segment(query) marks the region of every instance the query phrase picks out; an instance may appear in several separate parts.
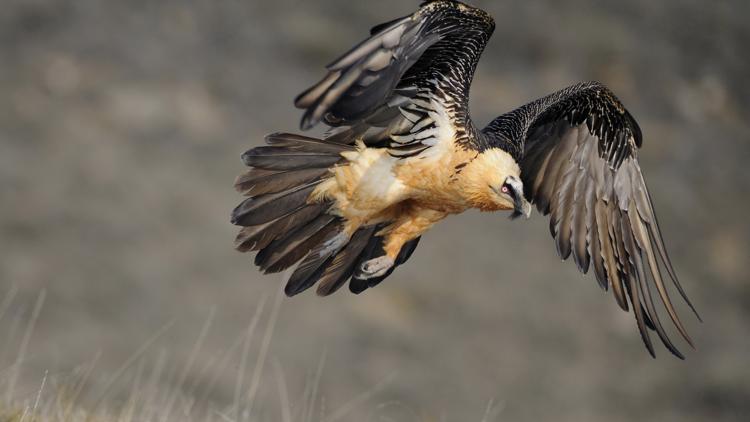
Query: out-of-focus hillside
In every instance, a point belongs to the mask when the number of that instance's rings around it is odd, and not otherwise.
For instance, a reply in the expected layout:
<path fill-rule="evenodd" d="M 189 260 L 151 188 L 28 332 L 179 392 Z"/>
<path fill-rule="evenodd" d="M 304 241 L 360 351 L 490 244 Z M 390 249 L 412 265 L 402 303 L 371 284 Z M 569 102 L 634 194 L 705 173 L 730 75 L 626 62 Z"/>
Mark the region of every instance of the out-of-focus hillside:
<path fill-rule="evenodd" d="M 280 367 L 296 410 L 325 355 L 317 394 L 329 414 L 389 379 L 348 414 L 345 420 L 480 420 L 490 399 L 499 404 L 501 421 L 745 421 L 750 413 L 750 277 L 746 267 L 750 253 L 750 166 L 750 61 L 748 57 L 750 4 L 745 1 L 576 1 L 475 1 L 495 17 L 498 28 L 484 55 L 472 91 L 472 111 L 479 124 L 528 101 L 580 80 L 600 80 L 616 92 L 641 124 L 645 137 L 641 160 L 674 264 L 706 323 L 700 324 L 681 308 L 697 347 L 683 363 L 660 347 L 654 361 L 643 348 L 632 316 L 619 311 L 611 295 L 602 293 L 591 276 L 581 277 L 571 262 L 559 263 L 543 217 L 513 222 L 503 216 L 474 213 L 451 218 L 426 235 L 411 261 L 380 286 L 358 297 L 342 292 L 324 300 L 311 293 L 282 301 L 261 380 L 252 420 L 278 420 Z M 200 405 L 225 409 L 234 403 L 242 336 L 263 298 L 268 298 L 259 331 L 266 325 L 280 277 L 259 275 L 250 257 L 231 250 L 235 230 L 228 222 L 229 212 L 240 199 L 231 184 L 242 168 L 239 155 L 272 131 L 297 129 L 300 113 L 292 107 L 292 97 L 322 76 L 323 66 L 365 36 L 372 25 L 412 12 L 418 2 L 203 0 L 186 1 L 12 0 L 2 3 L 0 29 L 0 298 L 16 287 L 19 292 L 0 321 L 0 380 L 12 366 L 38 293 L 47 292 L 15 390 L 31 403 L 46 370 L 58 381 L 97 362 L 82 401 L 94 407 L 98 393 L 142 344 L 171 320 L 175 323 L 107 391 L 107 405 L 116 406 L 127 398 L 139 365 L 147 375 L 164 366 L 155 382 L 168 392 L 191 386 L 179 395 L 212 391 Z M 248 348 L 247 385 L 263 343 L 258 333 Z M 214 316 L 203 345 L 193 357 L 190 353 L 210 314 Z M 225 371 L 212 370 L 229 351 L 231 356 Z M 196 362 L 183 377 L 182 367 Z"/>

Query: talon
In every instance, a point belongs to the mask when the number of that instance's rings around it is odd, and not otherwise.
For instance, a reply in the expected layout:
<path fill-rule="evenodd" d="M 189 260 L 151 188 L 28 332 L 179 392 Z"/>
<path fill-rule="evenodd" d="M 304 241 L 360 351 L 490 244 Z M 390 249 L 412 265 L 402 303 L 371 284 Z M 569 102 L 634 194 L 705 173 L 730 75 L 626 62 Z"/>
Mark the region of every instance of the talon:
<path fill-rule="evenodd" d="M 356 277 L 364 280 L 381 277 L 387 273 L 394 265 L 394 260 L 386 255 L 366 261 L 360 266 L 360 272 Z"/>

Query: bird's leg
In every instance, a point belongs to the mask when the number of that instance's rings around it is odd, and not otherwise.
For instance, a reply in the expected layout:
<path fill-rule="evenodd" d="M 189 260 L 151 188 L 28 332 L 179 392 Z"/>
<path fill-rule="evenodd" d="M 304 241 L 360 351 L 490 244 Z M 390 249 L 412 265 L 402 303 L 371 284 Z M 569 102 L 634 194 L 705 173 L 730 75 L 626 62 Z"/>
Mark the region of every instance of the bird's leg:
<path fill-rule="evenodd" d="M 386 274 L 395 264 L 397 258 L 404 244 L 413 239 L 420 236 L 436 223 L 448 215 L 443 212 L 421 208 L 416 208 L 404 213 L 394 222 L 379 233 L 384 237 L 383 249 L 386 255 L 371 259 L 363 263 L 359 271 L 358 277 L 362 279 L 378 278 Z"/>

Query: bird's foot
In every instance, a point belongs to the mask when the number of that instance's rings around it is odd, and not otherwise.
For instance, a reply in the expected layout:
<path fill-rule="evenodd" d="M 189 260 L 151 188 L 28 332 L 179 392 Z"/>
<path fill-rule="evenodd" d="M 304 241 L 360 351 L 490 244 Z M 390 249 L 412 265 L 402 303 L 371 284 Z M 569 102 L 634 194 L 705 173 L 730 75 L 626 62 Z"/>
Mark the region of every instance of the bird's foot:
<path fill-rule="evenodd" d="M 394 266 L 395 262 L 391 257 L 385 255 L 380 257 L 371 259 L 362 264 L 357 275 L 357 278 L 364 280 L 380 277 L 384 275 Z"/>

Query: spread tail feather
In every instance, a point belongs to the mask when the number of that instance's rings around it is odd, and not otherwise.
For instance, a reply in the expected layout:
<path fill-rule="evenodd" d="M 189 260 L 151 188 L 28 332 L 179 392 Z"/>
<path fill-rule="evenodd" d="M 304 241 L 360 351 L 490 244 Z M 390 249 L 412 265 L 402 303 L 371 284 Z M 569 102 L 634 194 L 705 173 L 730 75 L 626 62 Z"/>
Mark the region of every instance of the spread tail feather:
<path fill-rule="evenodd" d="M 349 237 L 344 231 L 344 219 L 328 213 L 333 204 L 329 202 L 309 202 L 310 195 L 321 182 L 332 176 L 330 169 L 344 160 L 342 153 L 353 150 L 354 146 L 292 134 L 276 133 L 266 137 L 267 146 L 256 147 L 243 154 L 242 159 L 251 169 L 236 179 L 235 188 L 247 197 L 232 213 L 231 223 L 242 227 L 235 240 L 235 248 L 242 252 L 258 251 L 254 262 L 264 273 L 277 273 L 297 265 L 285 288 L 286 295 L 292 296 L 308 289 L 319 282 L 317 293 L 322 296 L 331 295 L 352 278 L 349 289 L 358 293 L 377 284 L 391 273 L 376 279 L 358 281 L 357 274 L 363 262 L 382 254 L 382 237 L 375 235 L 384 225 L 362 227 Z M 397 265 L 404 263 L 416 246 L 418 238 L 405 245 L 396 261 Z"/>

